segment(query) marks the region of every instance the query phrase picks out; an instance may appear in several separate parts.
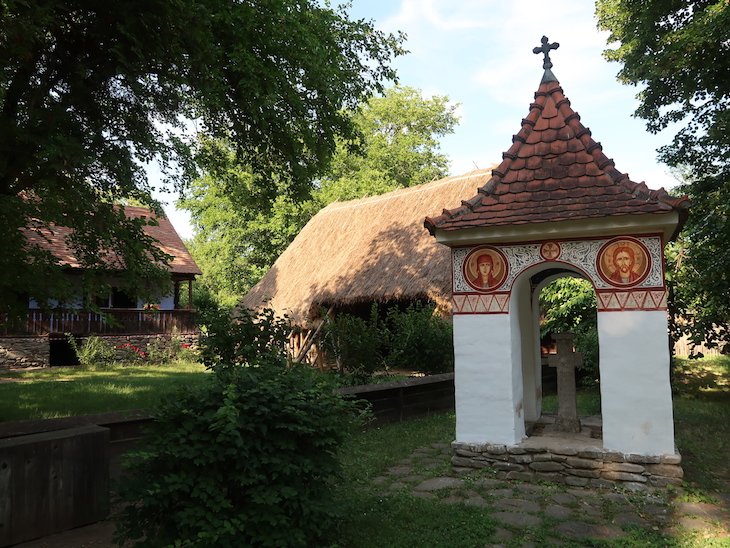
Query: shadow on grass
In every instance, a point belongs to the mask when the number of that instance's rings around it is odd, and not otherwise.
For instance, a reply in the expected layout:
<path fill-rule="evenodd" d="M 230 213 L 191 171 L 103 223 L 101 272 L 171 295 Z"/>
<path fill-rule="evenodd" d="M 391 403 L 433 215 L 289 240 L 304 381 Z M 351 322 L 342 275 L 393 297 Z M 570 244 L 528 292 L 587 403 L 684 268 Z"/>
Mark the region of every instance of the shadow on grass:
<path fill-rule="evenodd" d="M 679 451 L 683 458 L 683 466 L 688 487 L 698 493 L 701 499 L 703 492 L 712 497 L 713 493 L 730 492 L 730 400 L 730 357 L 716 357 L 697 360 L 675 359 L 673 363 L 673 378 L 676 442 Z"/>
<path fill-rule="evenodd" d="M 195 386 L 209 378 L 202 366 L 194 367 L 189 364 L 177 366 L 152 367 L 138 366 L 123 368 L 118 367 L 97 371 L 76 370 L 72 372 L 55 370 L 28 373 L 27 378 L 21 377 L 24 382 L 9 382 L 0 384 L 0 421 L 53 418 L 95 413 L 142 408 L 153 408 L 167 395 L 184 386 Z"/>

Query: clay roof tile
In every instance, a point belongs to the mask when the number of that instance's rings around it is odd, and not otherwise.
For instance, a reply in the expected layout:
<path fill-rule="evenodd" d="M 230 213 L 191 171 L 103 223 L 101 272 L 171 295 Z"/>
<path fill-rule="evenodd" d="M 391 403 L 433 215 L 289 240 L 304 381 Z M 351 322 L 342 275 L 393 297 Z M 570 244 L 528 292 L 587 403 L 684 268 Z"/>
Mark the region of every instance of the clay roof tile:
<path fill-rule="evenodd" d="M 574 111 L 556 80 L 540 83 L 527 117 L 522 120 L 520 130 L 513 138 L 513 145 L 504 153 L 501 165 L 492 171 L 493 178 L 477 192 L 472 209 L 461 207 L 439 217 L 427 219 L 426 225 L 429 230 L 455 230 L 464 228 L 547 222 L 557 220 L 649 213 L 664 213 L 674 208 L 686 212 L 688 201 L 686 197 L 672 198 L 664 190 L 650 191 L 645 185 L 632 182 L 629 177 L 616 169 L 614 162 L 603 153 L 601 144 L 593 140 L 590 130 L 582 124 L 580 116 Z"/>

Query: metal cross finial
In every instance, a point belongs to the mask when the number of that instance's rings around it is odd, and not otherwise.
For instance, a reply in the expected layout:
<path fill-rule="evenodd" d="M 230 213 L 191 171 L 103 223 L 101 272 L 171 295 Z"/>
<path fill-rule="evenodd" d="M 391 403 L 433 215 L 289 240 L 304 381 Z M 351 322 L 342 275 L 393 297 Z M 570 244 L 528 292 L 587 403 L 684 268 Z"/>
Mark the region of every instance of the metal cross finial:
<path fill-rule="evenodd" d="M 543 69 L 547 70 L 552 68 L 553 66 L 549 56 L 549 51 L 559 48 L 559 43 L 556 42 L 551 44 L 546 36 L 543 36 L 541 40 L 542 46 L 533 48 L 533 53 L 538 54 L 543 53 L 544 55 Z"/>

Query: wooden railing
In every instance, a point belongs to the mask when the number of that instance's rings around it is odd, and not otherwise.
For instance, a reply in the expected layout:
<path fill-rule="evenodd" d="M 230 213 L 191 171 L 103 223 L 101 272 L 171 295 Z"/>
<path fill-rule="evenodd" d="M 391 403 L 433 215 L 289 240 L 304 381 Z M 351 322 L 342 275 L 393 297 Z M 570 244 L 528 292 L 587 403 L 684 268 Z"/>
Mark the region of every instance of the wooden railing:
<path fill-rule="evenodd" d="M 44 335 L 56 333 L 71 333 L 77 335 L 100 334 L 114 334 L 127 333 L 132 334 L 181 333 L 196 332 L 195 316 L 197 311 L 187 309 L 171 310 L 107 309 L 100 313 L 90 312 L 58 312 L 28 311 L 26 321 L 10 325 L 0 324 L 0 335 L 8 336 L 17 335 Z"/>

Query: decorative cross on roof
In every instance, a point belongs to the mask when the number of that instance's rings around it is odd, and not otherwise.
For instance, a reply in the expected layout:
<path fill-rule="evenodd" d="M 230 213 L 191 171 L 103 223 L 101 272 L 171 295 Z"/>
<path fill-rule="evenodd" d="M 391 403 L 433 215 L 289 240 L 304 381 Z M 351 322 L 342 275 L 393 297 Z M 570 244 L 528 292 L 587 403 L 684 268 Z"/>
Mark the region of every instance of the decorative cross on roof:
<path fill-rule="evenodd" d="M 533 53 L 538 54 L 543 53 L 544 55 L 543 69 L 547 70 L 552 68 L 553 66 L 549 56 L 549 51 L 559 48 L 559 43 L 556 42 L 551 44 L 546 36 L 543 36 L 541 40 L 541 47 L 537 47 L 533 48 Z"/>

